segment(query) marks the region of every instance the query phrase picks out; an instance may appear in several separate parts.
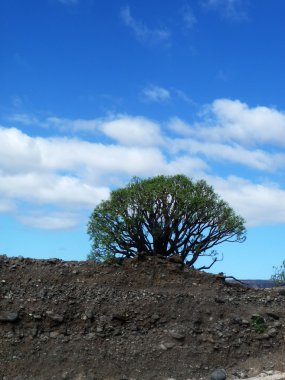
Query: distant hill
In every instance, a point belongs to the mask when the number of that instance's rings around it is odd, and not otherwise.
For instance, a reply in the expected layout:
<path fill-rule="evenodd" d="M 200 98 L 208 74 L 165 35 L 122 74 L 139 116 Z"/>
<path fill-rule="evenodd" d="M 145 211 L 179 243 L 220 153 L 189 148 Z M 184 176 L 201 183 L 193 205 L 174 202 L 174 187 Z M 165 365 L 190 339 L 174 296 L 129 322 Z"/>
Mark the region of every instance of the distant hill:
<path fill-rule="evenodd" d="M 261 279 L 251 280 L 245 279 L 247 280 L 239 280 L 243 283 L 247 285 L 251 288 L 272 288 L 280 286 L 285 286 L 285 284 L 283 284 L 277 285 L 274 281 L 270 280 L 263 280 Z M 230 280 L 230 282 L 234 282 L 232 283 L 238 282 L 234 280 Z"/>

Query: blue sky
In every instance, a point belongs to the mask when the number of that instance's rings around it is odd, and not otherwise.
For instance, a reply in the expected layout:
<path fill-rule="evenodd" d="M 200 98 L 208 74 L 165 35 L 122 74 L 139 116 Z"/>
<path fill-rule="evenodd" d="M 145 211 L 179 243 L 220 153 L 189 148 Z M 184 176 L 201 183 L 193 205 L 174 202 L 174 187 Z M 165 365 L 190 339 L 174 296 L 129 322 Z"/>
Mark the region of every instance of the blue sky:
<path fill-rule="evenodd" d="M 211 270 L 243 278 L 269 278 L 274 270 L 285 258 L 285 183 L 284 178 L 285 156 L 285 70 L 284 22 L 285 4 L 283 0 L 158 0 L 154 1 L 88 0 L 10 0 L 0 2 L 0 252 L 12 256 L 20 255 L 40 258 L 57 257 L 69 260 L 84 260 L 91 249 L 85 227 L 92 209 L 115 188 L 123 186 L 134 176 L 148 177 L 154 175 L 183 173 L 195 179 L 205 178 L 215 189 L 247 221 L 248 237 L 244 244 L 225 244 L 219 247 L 225 258 Z"/>

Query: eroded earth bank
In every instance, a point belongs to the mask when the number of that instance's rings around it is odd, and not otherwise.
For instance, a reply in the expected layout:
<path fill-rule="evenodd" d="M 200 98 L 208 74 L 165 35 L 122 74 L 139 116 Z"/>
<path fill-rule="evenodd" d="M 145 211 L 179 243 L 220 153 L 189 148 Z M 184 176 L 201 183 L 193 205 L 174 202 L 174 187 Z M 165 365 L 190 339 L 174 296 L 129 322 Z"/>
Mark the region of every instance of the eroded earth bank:
<path fill-rule="evenodd" d="M 284 371 L 285 359 L 284 347 L 285 305 L 285 290 L 281 288 L 259 290 L 228 284 L 220 277 L 189 269 L 181 270 L 173 263 L 157 258 L 149 258 L 144 261 L 133 260 L 124 262 L 121 266 L 117 264 L 97 264 L 89 262 L 66 262 L 54 259 L 48 260 L 0 257 L 0 380 L 21 379 L 102 379 L 127 380 L 174 379 L 178 380 L 208 378 L 212 370 L 223 367 L 231 379 L 252 377 L 264 370 L 271 371 L 275 370 Z"/>

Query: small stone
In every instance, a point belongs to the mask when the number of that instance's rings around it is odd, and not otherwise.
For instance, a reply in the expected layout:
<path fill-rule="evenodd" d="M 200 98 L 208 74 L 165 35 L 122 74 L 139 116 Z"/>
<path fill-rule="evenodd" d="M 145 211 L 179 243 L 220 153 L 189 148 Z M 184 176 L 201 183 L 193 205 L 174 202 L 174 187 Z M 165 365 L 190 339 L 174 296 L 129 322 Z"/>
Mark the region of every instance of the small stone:
<path fill-rule="evenodd" d="M 4 311 L 0 313 L 0 322 L 17 322 L 17 321 L 19 318 L 18 312 L 12 312 Z"/>
<path fill-rule="evenodd" d="M 275 336 L 278 332 L 276 328 L 271 328 L 267 333 L 268 336 L 271 337 Z"/>
<path fill-rule="evenodd" d="M 218 369 L 214 371 L 213 371 L 210 376 L 210 379 L 213 380 L 225 380 L 227 377 L 226 371 L 223 369 Z"/>
<path fill-rule="evenodd" d="M 155 322 L 160 319 L 159 315 L 157 314 L 153 314 L 151 318 L 153 322 Z"/>
<path fill-rule="evenodd" d="M 185 338 L 185 333 L 184 333 L 180 331 L 173 330 L 169 330 L 169 335 L 173 338 L 179 340 L 181 340 Z"/>
<path fill-rule="evenodd" d="M 167 351 L 167 346 L 166 348 L 165 343 L 164 345 L 163 343 L 159 345 L 159 349 L 160 348 L 165 351 Z"/>
<path fill-rule="evenodd" d="M 165 342 L 164 345 L 166 348 L 166 349 L 170 349 L 174 347 L 175 345 L 175 343 L 171 342 Z"/>
<path fill-rule="evenodd" d="M 89 319 L 93 319 L 94 315 L 94 314 L 93 310 L 86 310 L 85 312 L 85 316 Z"/>
<path fill-rule="evenodd" d="M 55 331 L 53 331 L 50 333 L 50 337 L 54 339 L 55 339 L 59 336 L 59 332 Z"/>
<path fill-rule="evenodd" d="M 91 332 L 92 333 L 88 333 L 86 336 L 86 339 L 91 340 L 95 338 L 96 336 L 96 334 Z"/>
<path fill-rule="evenodd" d="M 54 321 L 62 323 L 60 322 L 63 322 L 64 318 L 62 315 L 56 314 L 51 311 L 46 311 L 46 315 L 51 319 Z"/>

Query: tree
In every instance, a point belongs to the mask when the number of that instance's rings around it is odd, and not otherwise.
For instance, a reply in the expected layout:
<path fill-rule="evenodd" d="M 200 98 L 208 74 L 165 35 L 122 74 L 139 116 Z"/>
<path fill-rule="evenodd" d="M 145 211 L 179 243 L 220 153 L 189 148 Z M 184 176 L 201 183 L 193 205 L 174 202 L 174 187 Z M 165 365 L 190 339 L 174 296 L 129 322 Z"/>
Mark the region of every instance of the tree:
<path fill-rule="evenodd" d="M 280 285 L 285 283 L 285 259 L 280 266 L 281 267 L 273 267 L 273 268 L 275 272 L 271 277 L 271 279 L 276 285 Z"/>
<path fill-rule="evenodd" d="M 178 256 L 182 262 L 192 266 L 200 256 L 211 256 L 212 264 L 217 261 L 217 252 L 211 249 L 224 242 L 243 242 L 246 238 L 245 234 L 244 219 L 236 215 L 233 209 L 214 192 L 213 188 L 203 180 L 195 182 L 183 175 L 167 176 L 161 175 L 147 179 L 134 178 L 126 187 L 112 191 L 109 199 L 101 202 L 93 211 L 88 224 L 88 233 L 92 242 L 92 249 L 89 258 L 100 261 L 110 257 L 117 256 L 127 258 L 131 258 L 142 252 L 152 256 L 161 255 L 165 257 Z"/>

